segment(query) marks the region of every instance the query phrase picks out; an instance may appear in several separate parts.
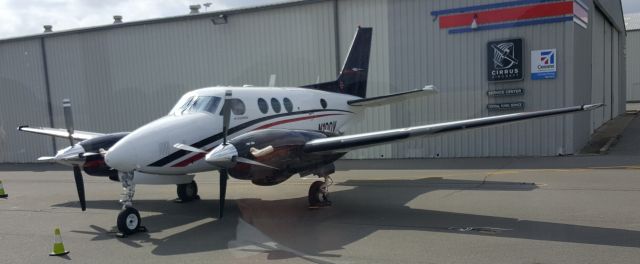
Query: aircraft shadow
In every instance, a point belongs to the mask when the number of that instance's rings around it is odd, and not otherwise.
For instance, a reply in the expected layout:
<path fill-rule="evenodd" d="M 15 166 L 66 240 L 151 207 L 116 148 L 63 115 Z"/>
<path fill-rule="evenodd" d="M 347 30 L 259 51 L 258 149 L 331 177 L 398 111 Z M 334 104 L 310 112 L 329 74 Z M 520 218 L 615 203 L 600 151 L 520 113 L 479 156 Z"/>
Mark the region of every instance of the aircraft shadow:
<path fill-rule="evenodd" d="M 143 214 L 143 224 L 149 228 L 149 232 L 136 234 L 126 238 L 118 238 L 109 231 L 115 230 L 115 226 L 103 227 L 90 225 L 91 231 L 73 231 L 94 236 L 92 240 L 116 239 L 132 247 L 139 247 L 143 244 L 151 244 L 155 246 L 151 253 L 158 255 L 174 255 L 217 250 L 230 250 L 239 257 L 255 254 L 268 254 L 266 258 L 273 259 L 299 257 L 315 263 L 331 263 L 336 255 L 329 252 L 339 250 L 380 230 L 405 230 L 456 233 L 463 235 L 476 235 L 628 247 L 640 248 L 640 231 L 525 220 L 497 216 L 479 215 L 410 208 L 404 205 L 418 196 L 434 190 L 530 191 L 537 188 L 535 184 L 491 181 L 451 180 L 439 178 L 426 178 L 417 180 L 350 180 L 338 185 L 351 188 L 330 193 L 335 205 L 330 208 L 311 210 L 307 209 L 307 197 L 280 200 L 242 199 L 228 201 L 223 219 L 217 219 L 218 200 L 202 200 L 184 204 L 171 203 L 164 200 L 136 200 L 135 205 Z M 117 201 L 87 201 L 87 208 L 113 209 L 115 213 L 121 208 Z M 202 222 L 186 230 L 161 238 L 152 238 L 151 234 L 193 223 Z M 59 207 L 77 207 L 76 201 L 55 205 Z M 159 213 L 145 217 L 146 212 Z"/>
<path fill-rule="evenodd" d="M 70 167 L 58 164 L 44 163 L 0 163 L 0 171 L 31 171 L 35 172 L 56 171 L 70 171 L 71 169 Z"/>
<path fill-rule="evenodd" d="M 625 156 L 603 155 L 579 155 L 577 156 L 549 157 L 500 157 L 478 158 L 437 158 L 415 159 L 397 159 L 373 160 L 354 160 L 342 159 L 335 162 L 337 171 L 360 170 L 472 170 L 525 169 L 537 170 L 544 169 L 619 169 L 622 167 L 638 167 L 638 156 L 629 155 Z"/>

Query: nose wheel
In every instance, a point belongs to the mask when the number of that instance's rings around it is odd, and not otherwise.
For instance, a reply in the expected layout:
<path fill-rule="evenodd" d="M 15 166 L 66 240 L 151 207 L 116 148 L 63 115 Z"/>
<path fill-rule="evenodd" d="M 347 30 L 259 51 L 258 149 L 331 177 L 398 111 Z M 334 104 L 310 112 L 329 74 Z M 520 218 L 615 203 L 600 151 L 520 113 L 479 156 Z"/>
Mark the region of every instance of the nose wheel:
<path fill-rule="evenodd" d="M 316 181 L 310 186 L 308 194 L 309 209 L 314 209 L 326 207 L 331 206 L 331 202 L 328 197 L 329 193 L 328 188 L 333 182 L 329 176 L 325 176 L 325 181 Z"/>
<path fill-rule="evenodd" d="M 139 232 L 146 232 L 146 228 L 141 225 L 141 218 L 138 210 L 132 207 L 127 207 L 121 211 L 118 215 L 117 220 L 117 227 L 123 238 L 134 233 Z"/>

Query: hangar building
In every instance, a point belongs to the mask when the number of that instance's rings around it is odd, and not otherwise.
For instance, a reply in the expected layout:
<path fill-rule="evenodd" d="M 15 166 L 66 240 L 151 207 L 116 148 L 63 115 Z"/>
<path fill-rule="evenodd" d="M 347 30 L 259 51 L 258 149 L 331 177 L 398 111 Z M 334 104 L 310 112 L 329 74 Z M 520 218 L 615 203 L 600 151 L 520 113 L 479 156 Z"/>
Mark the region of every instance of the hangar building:
<path fill-rule="evenodd" d="M 76 129 L 100 132 L 129 131 L 167 113 L 183 92 L 203 87 L 221 85 L 267 85 L 270 74 L 276 74 L 276 86 L 295 86 L 334 79 L 358 25 L 374 27 L 368 96 L 377 96 L 435 85 L 441 91 L 435 96 L 412 99 L 405 103 L 367 110 L 365 120 L 349 128 L 346 132 L 363 132 L 517 112 L 604 102 L 607 106 L 592 112 L 536 120 L 375 147 L 353 152 L 346 157 L 360 159 L 450 157 L 526 156 L 569 154 L 579 151 L 594 130 L 624 110 L 625 88 L 624 25 L 620 1 L 600 0 L 400 0 L 309 0 L 233 10 L 188 14 L 181 16 L 61 31 L 46 32 L 42 34 L 0 40 L 0 162 L 30 162 L 65 145 L 65 141 L 18 133 L 15 129 L 20 124 L 39 126 L 64 127 L 61 100 L 69 97 L 73 103 Z"/>
<path fill-rule="evenodd" d="M 640 13 L 626 16 L 624 17 L 627 37 L 627 42 L 625 51 L 627 60 L 626 64 L 628 71 L 626 82 L 627 97 L 627 101 L 636 102 L 640 102 Z"/>

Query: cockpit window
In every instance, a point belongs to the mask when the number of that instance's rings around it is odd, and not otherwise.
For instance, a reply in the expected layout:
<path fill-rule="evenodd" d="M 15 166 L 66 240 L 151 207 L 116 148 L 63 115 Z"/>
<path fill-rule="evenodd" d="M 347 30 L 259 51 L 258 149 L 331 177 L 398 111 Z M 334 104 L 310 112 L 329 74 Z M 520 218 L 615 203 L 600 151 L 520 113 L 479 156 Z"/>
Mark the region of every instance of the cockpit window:
<path fill-rule="evenodd" d="M 190 113 L 195 112 L 206 112 L 215 113 L 221 100 L 221 98 L 220 97 L 208 96 L 199 96 L 194 100 L 186 111 Z"/>
<path fill-rule="evenodd" d="M 181 99 L 172 110 L 169 114 L 180 114 L 189 107 L 189 106 L 192 102 L 194 98 L 193 96 L 189 96 L 191 97 Z"/>
<path fill-rule="evenodd" d="M 205 112 L 216 113 L 217 110 L 220 103 L 221 99 L 220 97 L 210 96 L 193 96 L 184 100 L 184 104 L 180 102 L 176 105 L 180 105 L 174 109 L 170 114 L 181 115 L 181 114 L 199 112 Z"/>

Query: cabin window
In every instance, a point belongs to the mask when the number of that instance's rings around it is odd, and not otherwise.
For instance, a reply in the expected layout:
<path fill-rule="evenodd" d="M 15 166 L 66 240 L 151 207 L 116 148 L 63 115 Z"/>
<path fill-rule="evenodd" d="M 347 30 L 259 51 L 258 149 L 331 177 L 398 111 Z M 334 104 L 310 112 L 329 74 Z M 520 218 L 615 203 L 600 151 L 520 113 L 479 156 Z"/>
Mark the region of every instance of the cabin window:
<path fill-rule="evenodd" d="M 283 100 L 283 104 L 286 111 L 288 112 L 292 112 L 293 109 L 293 105 L 290 99 L 288 98 L 284 98 Z"/>
<path fill-rule="evenodd" d="M 281 106 L 279 101 L 275 98 L 271 98 L 271 103 L 272 109 L 273 109 L 275 113 L 280 113 L 281 109 Z"/>
<path fill-rule="evenodd" d="M 267 103 L 265 99 L 261 98 L 259 98 L 257 102 L 258 104 L 259 110 L 264 114 L 266 114 L 268 112 L 268 108 L 269 108 Z"/>
<path fill-rule="evenodd" d="M 235 115 L 244 115 L 246 111 L 246 108 L 244 103 L 242 100 L 235 98 L 233 98 L 228 100 L 230 104 L 230 108 L 231 112 Z M 223 113 L 224 106 L 223 106 L 220 111 L 220 115 L 224 114 Z"/>
<path fill-rule="evenodd" d="M 320 99 L 320 103 L 323 109 L 326 109 L 327 107 L 327 103 L 325 99 Z"/>

